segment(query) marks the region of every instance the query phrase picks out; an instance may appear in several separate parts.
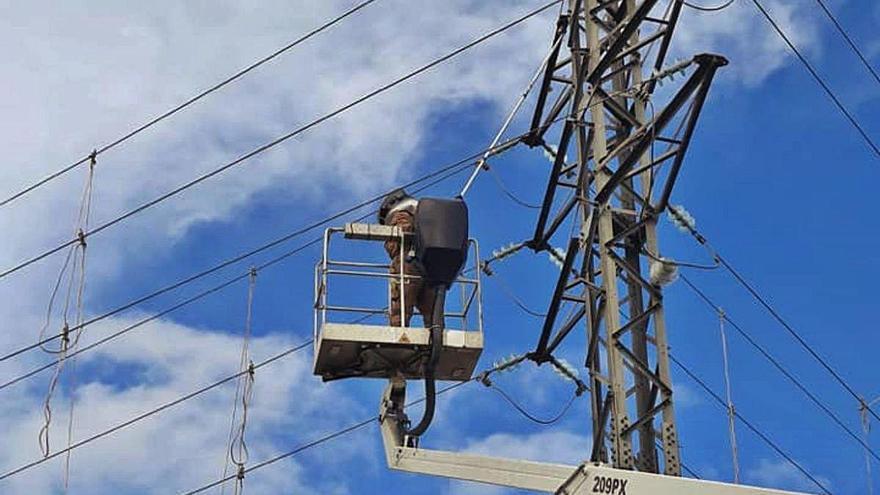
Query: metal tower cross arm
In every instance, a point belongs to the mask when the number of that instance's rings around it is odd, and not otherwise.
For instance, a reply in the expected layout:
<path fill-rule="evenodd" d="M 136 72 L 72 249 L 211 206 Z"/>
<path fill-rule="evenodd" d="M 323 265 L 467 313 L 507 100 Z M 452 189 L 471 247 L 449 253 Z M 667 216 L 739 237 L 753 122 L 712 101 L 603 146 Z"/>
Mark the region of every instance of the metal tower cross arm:
<path fill-rule="evenodd" d="M 655 230 L 658 217 L 666 209 L 716 70 L 728 62 L 720 55 L 702 54 L 667 67 L 665 60 L 682 5 L 679 0 L 568 0 L 567 9 L 560 14 L 549 59 L 532 119 L 533 131 L 524 141 L 531 146 L 542 146 L 555 155 L 531 245 L 536 251 L 550 249 L 563 226 L 574 222 L 578 235 L 564 240 L 567 246 L 559 277 L 532 360 L 545 362 L 575 328 L 584 324 L 588 340 L 585 363 L 590 375 L 594 446 L 591 462 L 609 462 L 616 468 L 681 475 L 661 283 L 649 275 L 653 264 L 662 263 Z M 663 108 L 655 108 L 652 97 L 659 83 L 689 69 L 690 73 L 678 89 L 665 98 Z M 662 4 L 668 7 L 662 16 L 652 17 Z M 565 306 L 572 307 L 567 318 L 559 320 Z M 555 136 L 556 148 L 547 144 Z"/>

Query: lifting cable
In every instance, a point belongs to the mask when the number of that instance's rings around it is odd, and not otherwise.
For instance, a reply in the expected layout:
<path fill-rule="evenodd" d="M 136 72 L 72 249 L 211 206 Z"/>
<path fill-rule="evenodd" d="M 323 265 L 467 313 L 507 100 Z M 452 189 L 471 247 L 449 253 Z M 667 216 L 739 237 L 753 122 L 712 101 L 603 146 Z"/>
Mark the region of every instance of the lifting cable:
<path fill-rule="evenodd" d="M 409 80 L 510 29 L 541 13 L 563 0 L 553 0 L 553 1 L 527 13 L 432 61 L 392 81 L 381 86 L 334 110 L 310 122 L 272 140 L 223 165 L 193 179 L 127 212 L 92 229 L 86 236 L 95 235 L 120 223 L 195 186 L 272 148 L 325 122 Z M 0 279 L 5 277 L 52 255 L 76 243 L 78 239 L 73 239 L 56 246 L 0 272 Z"/>
<path fill-rule="evenodd" d="M 201 292 L 135 323 L 125 327 L 93 343 L 78 349 L 67 357 L 71 357 L 90 350 L 177 310 L 224 289 L 250 276 L 250 271 L 233 277 L 213 287 Z M 165 288 L 87 322 L 82 325 L 83 327 L 89 324 L 109 317 L 131 307 L 140 302 L 146 300 L 208 274 L 220 268 L 216 267 L 199 276 L 189 278 L 184 281 Z M 277 256 L 257 266 L 257 272 L 281 262 L 298 253 L 322 241 L 322 237 L 316 237 L 307 243 Z M 465 166 L 459 166 L 450 170 L 446 168 L 446 174 L 418 188 L 413 192 L 420 192 L 461 173 L 469 169 L 469 162 Z M 0 390 L 4 389 L 53 367 L 56 362 L 51 362 L 1 384 Z M 0 361 L 4 360 L 36 347 L 38 347 L 34 344 L 3 357 Z M 413 184 L 438 175 L 433 173 L 409 183 Z M 373 215 L 376 211 L 371 211 L 354 220 L 359 221 Z M 224 267 L 233 262 L 226 262 L 217 266 Z M 339 215 L 325 221 L 328 222 L 343 215 Z M 356 207 L 345 212 L 355 211 Z"/>
<path fill-rule="evenodd" d="M 51 181 L 88 162 L 100 155 L 122 144 L 129 139 L 168 118 L 205 97 L 238 79 L 262 65 L 274 59 L 312 37 L 329 28 L 377 0 L 366 0 L 293 41 L 281 48 L 257 61 L 171 109 L 157 116 L 113 141 L 95 150 L 89 155 L 80 159 L 40 180 L 1 201 L 0 208 L 8 204 Z"/>

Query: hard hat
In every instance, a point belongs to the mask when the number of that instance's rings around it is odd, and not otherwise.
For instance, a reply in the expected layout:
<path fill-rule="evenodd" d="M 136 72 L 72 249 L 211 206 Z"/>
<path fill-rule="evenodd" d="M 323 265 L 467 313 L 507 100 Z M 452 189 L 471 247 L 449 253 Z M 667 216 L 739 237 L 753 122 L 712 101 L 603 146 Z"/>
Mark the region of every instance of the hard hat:
<path fill-rule="evenodd" d="M 410 198 L 410 197 L 403 188 L 398 188 L 386 195 L 381 204 L 377 215 L 379 224 L 385 224 L 385 219 L 387 215 L 395 205 L 404 200 Z"/>

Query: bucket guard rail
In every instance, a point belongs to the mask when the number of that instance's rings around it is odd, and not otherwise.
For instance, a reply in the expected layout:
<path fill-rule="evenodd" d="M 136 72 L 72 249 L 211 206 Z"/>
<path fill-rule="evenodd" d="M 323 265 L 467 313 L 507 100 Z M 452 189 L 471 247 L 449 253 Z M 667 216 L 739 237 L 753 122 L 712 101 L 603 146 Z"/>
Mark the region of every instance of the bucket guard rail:
<path fill-rule="evenodd" d="M 394 239 L 402 242 L 410 234 L 395 226 L 363 223 L 351 223 L 325 230 L 322 258 L 315 267 L 314 334 L 315 350 L 314 373 L 326 381 L 354 377 L 423 379 L 426 360 L 430 358 L 431 331 L 412 322 L 407 326 L 390 326 L 387 318 L 390 305 L 390 281 L 395 278 L 402 287 L 406 280 L 421 277 L 405 274 L 402 265 L 396 274 L 391 274 L 388 258 L 374 259 L 385 254 L 381 249 L 364 248 L 353 243 L 379 244 Z M 448 323 L 442 334 L 442 343 L 434 372 L 436 380 L 464 381 L 470 379 L 483 348 L 483 337 L 480 258 L 477 241 L 469 239 L 469 263 L 449 289 L 444 319 Z M 361 302 L 344 304 L 343 299 L 371 300 L 369 304 Z M 401 312 L 405 311 L 405 301 L 401 301 Z M 371 261 L 365 253 L 375 254 Z M 336 252 L 347 247 L 344 255 Z"/>

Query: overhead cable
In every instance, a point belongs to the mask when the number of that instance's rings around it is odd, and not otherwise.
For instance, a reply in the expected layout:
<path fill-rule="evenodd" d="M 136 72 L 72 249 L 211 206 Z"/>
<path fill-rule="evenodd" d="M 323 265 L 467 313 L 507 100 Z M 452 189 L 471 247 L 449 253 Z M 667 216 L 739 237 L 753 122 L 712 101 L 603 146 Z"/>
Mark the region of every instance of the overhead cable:
<path fill-rule="evenodd" d="M 721 11 L 726 9 L 734 4 L 736 0 L 728 0 L 725 2 L 718 5 L 712 6 L 705 6 L 694 3 L 688 1 L 682 0 L 682 4 L 692 9 L 705 12 L 716 12 Z"/>
<path fill-rule="evenodd" d="M 97 234 L 178 194 L 237 165 L 321 124 L 372 98 L 437 66 L 511 28 L 543 12 L 554 5 L 558 4 L 562 0 L 555 0 L 485 34 L 461 47 L 438 58 L 338 108 L 243 155 L 219 167 L 169 191 L 91 230 L 87 235 L 91 236 Z M 0 279 L 5 277 L 60 251 L 78 241 L 73 239 L 41 253 L 1 272 Z"/>
<path fill-rule="evenodd" d="M 490 149 L 498 144 L 509 127 L 512 123 L 515 116 L 525 102 L 529 94 L 562 41 L 562 37 L 560 37 L 551 47 L 549 51 L 520 95 L 500 128 L 497 132 L 490 145 Z M 474 169 L 457 197 L 464 198 L 480 170 L 487 169 L 491 169 L 486 162 L 488 155 L 481 158 L 475 165 Z"/>
<path fill-rule="evenodd" d="M 318 438 L 284 453 L 277 455 L 257 464 L 248 467 L 244 472 L 249 473 L 275 463 L 294 456 L 302 452 L 367 426 L 378 421 L 379 417 L 374 416 L 353 424 L 349 426 Z M 507 367 L 515 366 L 527 358 L 524 354 L 515 359 L 506 361 L 502 364 L 477 374 L 469 380 L 456 383 L 436 391 L 438 395 L 451 391 L 474 381 L 479 380 L 494 373 L 503 371 Z M 183 493 L 183 495 L 194 495 L 208 490 L 231 480 L 235 476 L 228 476 Z M 422 398 L 407 403 L 407 407 L 423 402 L 426 399 Z M 688 469 L 695 478 L 699 478 L 694 472 Z"/>
<path fill-rule="evenodd" d="M 340 218 L 382 200 L 389 192 L 384 192 L 371 198 L 281 236 L 248 251 L 235 256 L 209 268 L 175 282 L 90 319 L 84 322 L 80 327 L 86 327 L 127 310 L 138 305 L 198 280 L 227 267 L 266 251 Z M 428 180 L 438 178 L 423 187 L 430 187 L 437 183 L 461 172 L 464 168 L 469 167 L 472 161 L 484 153 L 483 149 L 461 160 L 444 166 L 409 182 L 399 187 L 407 188 L 417 185 Z M 37 342 L 0 356 L 0 362 L 2 362 L 39 347 L 58 338 L 54 336 L 42 339 Z M 524 134 L 508 141 L 515 141 L 521 139 Z M 503 143 L 499 148 L 507 144 Z"/>
<path fill-rule="evenodd" d="M 552 417 L 547 419 L 540 418 L 528 411 L 510 396 L 505 390 L 495 383 L 491 382 L 487 386 L 496 392 L 519 413 L 531 422 L 544 426 L 553 425 L 562 419 L 570 409 L 578 395 L 573 393 L 569 399 L 558 413 Z"/>
<path fill-rule="evenodd" d="M 757 7 L 776 32 L 784 41 L 839 110 L 856 130 L 873 151 L 877 158 L 880 158 L 880 148 L 867 133 L 855 117 L 843 104 L 829 86 L 817 72 L 809 61 L 805 58 L 783 30 L 772 17 L 759 0 L 751 0 L 753 4 Z"/>
<path fill-rule="evenodd" d="M 859 403 L 862 403 L 862 398 L 834 367 L 819 354 L 800 334 L 792 325 L 788 323 L 760 293 L 722 256 L 718 252 L 696 228 L 694 223 L 681 221 L 688 233 L 694 237 L 697 242 L 711 251 L 714 257 L 753 297 L 757 301 L 773 316 L 800 345 L 804 349 Z M 670 213 L 674 216 L 682 215 L 676 207 L 670 206 Z M 880 416 L 868 406 L 867 411 L 879 421 Z M 716 312 L 721 308 L 707 300 Z"/>
<path fill-rule="evenodd" d="M 814 484 L 826 495 L 832 495 L 826 486 L 821 482 L 792 457 L 778 446 L 775 442 L 738 412 L 734 411 L 735 417 L 763 441 Z M 669 358 L 723 408 L 728 409 L 724 399 L 713 390 L 687 367 L 670 353 Z"/>
<path fill-rule="evenodd" d="M 529 209 L 541 209 L 541 205 L 530 203 L 521 199 L 507 187 L 500 176 L 494 168 L 489 168 L 489 171 L 500 191 L 512 201 L 522 207 Z"/>
<path fill-rule="evenodd" d="M 245 473 L 249 473 L 290 457 L 329 441 L 364 427 L 379 420 L 376 415 L 371 417 L 297 447 L 291 450 L 268 459 L 245 469 Z M 459 382 L 437 390 L 437 396 L 446 393 L 499 371 L 504 367 L 513 366 L 506 362 L 504 365 L 494 367 L 477 374 L 468 380 Z M 228 476 L 186 492 L 182 495 L 195 495 L 220 485 L 235 478 L 233 476 Z M 423 402 L 427 399 L 423 397 L 407 403 L 406 408 Z M 520 356 L 519 361 L 525 360 L 525 356 Z"/>
<path fill-rule="evenodd" d="M 376 417 L 371 417 L 348 427 L 323 436 L 315 440 L 302 445 L 284 453 L 273 457 L 244 469 L 243 475 L 254 471 L 288 458 L 292 457 L 304 451 L 372 424 L 378 421 Z M 203 492 L 236 478 L 236 476 L 227 476 L 196 489 L 186 492 L 185 495 L 191 495 Z M 441 394 L 444 390 L 441 389 L 436 393 Z"/>
<path fill-rule="evenodd" d="M 48 461 L 58 456 L 71 451 L 116 432 L 166 410 L 187 401 L 227 383 L 237 379 L 250 372 L 250 368 L 226 377 L 155 408 L 116 425 L 108 429 L 79 441 L 68 447 L 4 473 L 0 477 L 1 481 Z M 252 369 L 257 370 L 308 347 L 314 341 L 310 340 L 297 346 L 290 348 L 254 365 Z"/>
<path fill-rule="evenodd" d="M 547 314 L 536 311 L 528 307 L 515 293 L 506 281 L 498 272 L 493 270 L 489 274 L 491 278 L 497 281 L 503 292 L 517 307 L 525 313 L 536 318 L 541 319 L 545 318 Z M 488 265 L 486 267 L 488 270 Z"/>
<path fill-rule="evenodd" d="M 274 59 L 312 37 L 327 29 L 377 0 L 366 0 L 309 32 L 290 43 L 230 76 L 216 84 L 125 134 L 111 142 L 95 150 L 89 155 L 80 159 L 10 196 L 0 202 L 0 208 L 55 179 L 86 163 L 91 159 L 122 144 L 131 138 L 175 114 L 205 97 L 247 74 L 260 66 Z"/>
<path fill-rule="evenodd" d="M 78 349 L 67 357 L 75 356 L 88 351 L 115 339 L 148 323 L 158 319 L 228 287 L 250 276 L 250 269 L 247 273 L 241 274 L 226 280 L 219 284 L 201 292 L 139 321 L 123 328 L 88 345 Z M 255 267 L 258 272 L 279 263 L 300 252 L 322 241 L 322 237 L 316 237 L 305 244 L 281 254 Z M 0 384 L 0 390 L 4 389 L 49 369 L 54 366 L 57 362 L 50 362 L 31 371 Z M 413 192 L 417 192 L 429 188 L 440 182 L 464 172 L 470 168 L 468 163 L 453 170 L 418 189 Z M 36 344 L 15 351 L 19 354 L 29 349 L 37 348 Z M 359 221 L 376 213 L 372 211 L 354 220 Z"/>
<path fill-rule="evenodd" d="M 728 312 L 723 310 L 686 276 L 682 273 L 680 279 L 715 312 L 719 314 L 723 320 L 730 324 L 737 332 L 741 336 L 813 403 L 836 424 L 880 463 L 880 455 L 869 446 L 867 442 L 846 425 L 840 417 L 812 392 L 776 358 L 765 348 L 756 341 L 746 330 L 733 320 Z"/>
<path fill-rule="evenodd" d="M 852 50 L 857 56 L 879 85 L 880 83 L 880 74 L 876 71 L 850 36 L 827 6 L 823 0 L 816 0 L 826 15 L 831 21 L 842 36 L 846 41 Z"/>

